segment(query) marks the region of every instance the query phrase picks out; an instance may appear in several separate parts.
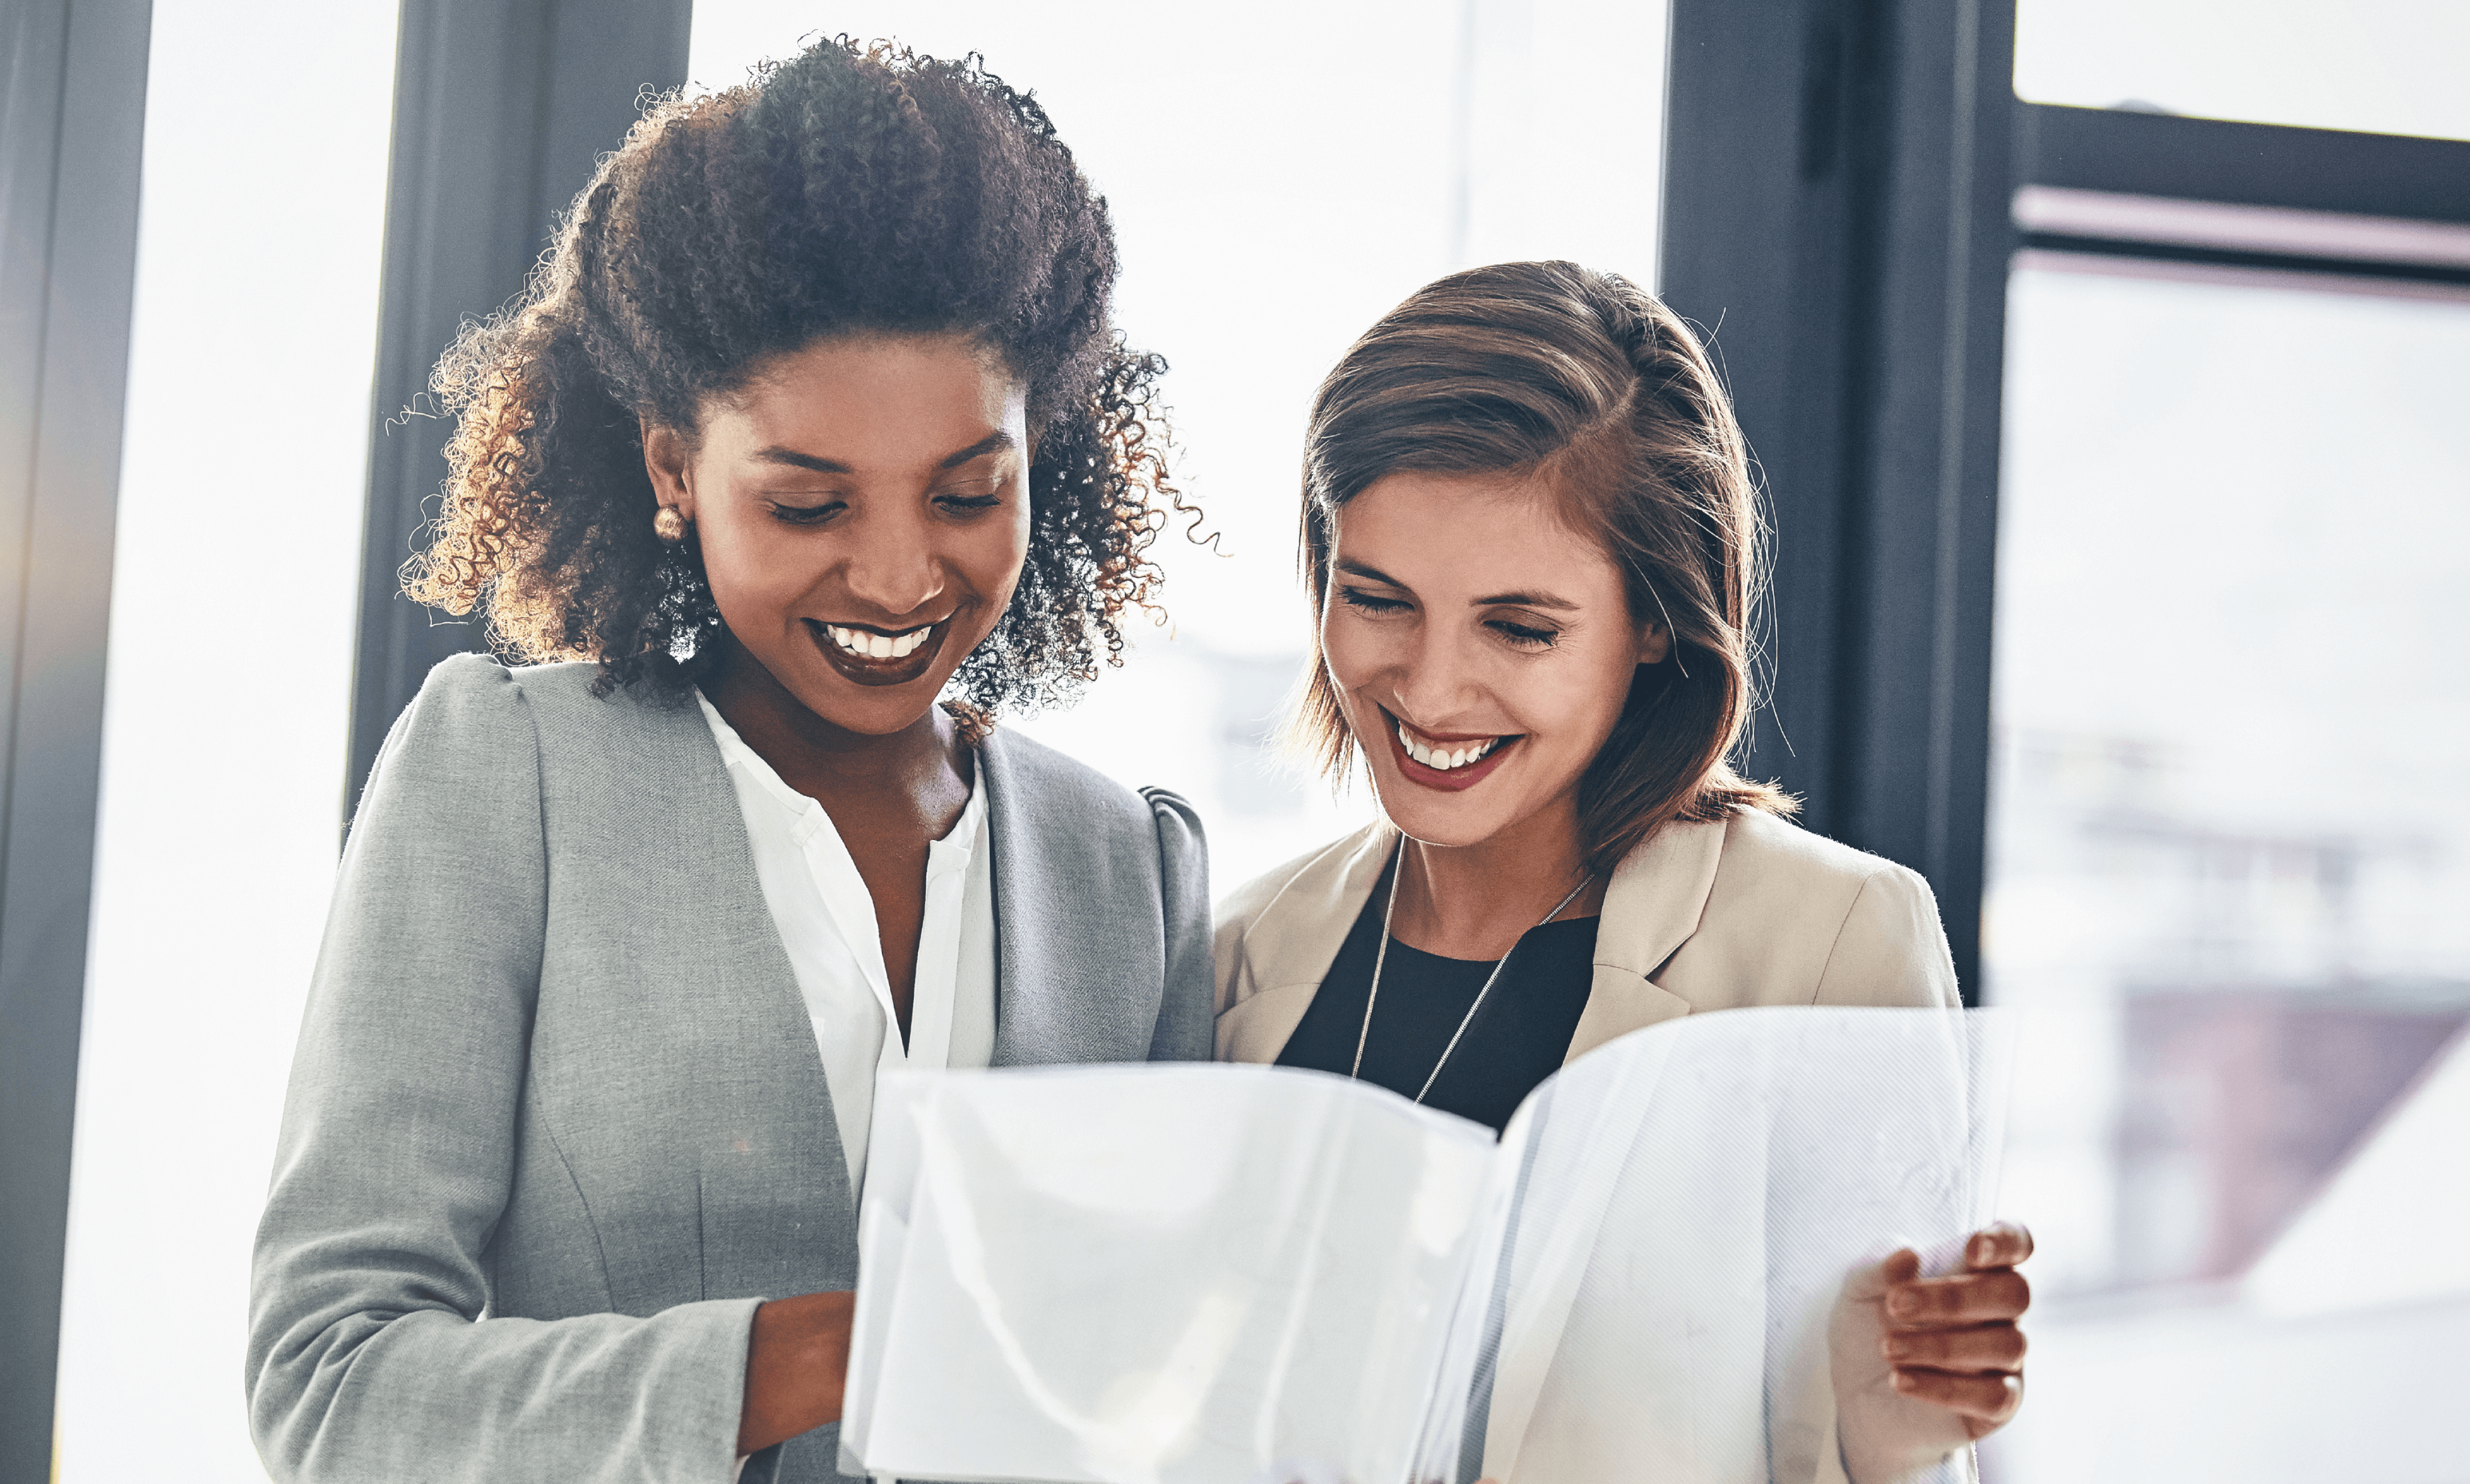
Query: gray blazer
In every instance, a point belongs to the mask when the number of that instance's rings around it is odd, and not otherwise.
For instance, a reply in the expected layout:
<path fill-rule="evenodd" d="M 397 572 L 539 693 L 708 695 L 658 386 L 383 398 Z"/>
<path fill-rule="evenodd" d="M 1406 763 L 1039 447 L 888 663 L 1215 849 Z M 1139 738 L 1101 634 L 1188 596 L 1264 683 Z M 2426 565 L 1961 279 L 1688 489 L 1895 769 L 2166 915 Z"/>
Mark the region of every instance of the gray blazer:
<path fill-rule="evenodd" d="M 246 1383 L 256 1446 L 276 1481 L 730 1481 L 751 1317 L 759 1299 L 855 1286 L 855 1212 L 827 1084 L 800 991 L 762 896 L 731 781 L 699 711 L 630 696 L 592 697 L 589 665 L 507 669 L 470 655 L 439 664 L 389 735 L 348 842 L 293 1066 L 270 1194 L 255 1243 Z M 1161 791 L 1139 797 L 1038 744 L 999 730 L 979 751 L 988 796 L 998 937 L 997 1065 L 1210 1056 L 1209 916 L 1200 829 L 1187 804 Z M 836 1479 L 837 1426 L 805 1434 L 749 1462 L 748 1484 Z"/>

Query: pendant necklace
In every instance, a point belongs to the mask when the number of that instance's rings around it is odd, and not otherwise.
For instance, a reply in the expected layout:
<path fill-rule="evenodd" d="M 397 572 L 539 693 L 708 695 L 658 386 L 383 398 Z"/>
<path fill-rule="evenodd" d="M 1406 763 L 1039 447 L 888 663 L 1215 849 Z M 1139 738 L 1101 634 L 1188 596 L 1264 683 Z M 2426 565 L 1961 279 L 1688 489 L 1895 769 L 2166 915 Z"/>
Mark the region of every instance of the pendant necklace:
<path fill-rule="evenodd" d="M 1350 1077 L 1358 1080 L 1390 937 L 1390 927 L 1399 884 L 1406 867 L 1403 841 L 1384 910 L 1382 940 L 1379 947 Z M 1514 942 L 1493 968 L 1413 1099 L 1420 1105 L 1518 946 Z M 1550 923 L 1583 890 L 1593 876 L 1591 871 L 1536 925 L 1538 929 Z"/>

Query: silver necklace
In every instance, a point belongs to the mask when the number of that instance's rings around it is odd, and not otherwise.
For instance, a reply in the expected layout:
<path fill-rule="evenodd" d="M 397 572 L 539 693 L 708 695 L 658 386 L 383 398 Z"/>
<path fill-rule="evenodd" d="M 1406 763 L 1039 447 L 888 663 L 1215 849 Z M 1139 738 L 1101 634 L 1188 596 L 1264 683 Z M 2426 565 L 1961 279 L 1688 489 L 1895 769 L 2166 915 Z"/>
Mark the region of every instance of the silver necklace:
<path fill-rule="evenodd" d="M 1358 1079 L 1390 938 L 1390 928 L 1398 888 L 1406 867 L 1403 843 L 1384 910 L 1383 930 L 1350 1077 Z M 1420 1105 L 1518 946 L 1513 943 L 1492 969 L 1434 1065 L 1412 1100 Z M 1537 929 L 1551 922 L 1584 889 L 1592 875 L 1585 876 L 1537 925 Z"/>

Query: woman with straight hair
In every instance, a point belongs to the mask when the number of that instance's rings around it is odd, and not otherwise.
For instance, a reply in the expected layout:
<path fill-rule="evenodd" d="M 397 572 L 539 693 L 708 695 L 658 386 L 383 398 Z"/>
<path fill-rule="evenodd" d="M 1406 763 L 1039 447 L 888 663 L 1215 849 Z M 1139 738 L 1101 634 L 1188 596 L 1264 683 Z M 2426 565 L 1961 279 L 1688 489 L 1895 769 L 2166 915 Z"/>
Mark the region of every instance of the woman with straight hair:
<path fill-rule="evenodd" d="M 1156 575 L 1141 555 L 1163 520 L 1153 359 L 1125 351 L 1111 320 L 1116 251 L 1106 211 L 1037 104 L 978 65 L 827 41 L 726 93 L 655 103 L 581 196 L 522 303 L 465 336 L 437 374 L 455 422 L 442 519 L 406 591 L 452 613 L 486 612 L 504 665 L 474 655 L 441 663 L 391 730 L 352 825 L 301 1034 L 254 1265 L 246 1384 L 256 1444 L 277 1481 L 834 1480 L 868 1130 L 880 1070 L 1207 1056 L 1207 893 L 1199 823 L 1173 795 L 1133 792 L 991 723 L 1000 708 L 1052 698 L 1091 678 Z"/>
<path fill-rule="evenodd" d="M 1218 1056 L 1360 1078 L 1496 1127 L 1562 1064 L 1626 1032 L 1681 1015 L 1741 1006 L 1958 1006 L 1957 985 L 1930 888 L 1913 871 L 1795 827 L 1792 800 L 1730 765 L 1754 707 L 1751 625 L 1760 598 L 1763 537 L 1742 437 L 1714 371 L 1689 327 L 1625 280 L 1565 263 L 1520 263 L 1461 271 L 1421 290 L 1363 335 L 1323 382 L 1310 415 L 1303 476 L 1302 563 L 1316 612 L 1316 654 L 1295 733 L 1333 777 L 1365 770 L 1383 818 L 1240 887 L 1221 906 L 1215 947 Z M 1899 1251 L 1853 1286 L 1833 1358 L 1842 1465 L 1857 1484 L 1908 1476 L 2006 1422 L 2019 1405 L 2027 1233 L 2003 1222 L 1968 1239 L 1964 1272 L 1922 1280 L 1915 1254 Z"/>

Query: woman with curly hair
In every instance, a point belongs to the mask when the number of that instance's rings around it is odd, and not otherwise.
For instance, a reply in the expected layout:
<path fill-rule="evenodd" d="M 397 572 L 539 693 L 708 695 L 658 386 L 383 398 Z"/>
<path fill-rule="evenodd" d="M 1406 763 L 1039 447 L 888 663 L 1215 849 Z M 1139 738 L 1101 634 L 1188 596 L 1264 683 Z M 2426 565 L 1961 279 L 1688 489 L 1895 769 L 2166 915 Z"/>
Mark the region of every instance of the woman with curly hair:
<path fill-rule="evenodd" d="M 354 823 L 302 1032 L 255 1262 L 247 1382 L 256 1441 L 276 1479 L 624 1479 L 833 1478 L 871 1101 L 879 1069 L 1208 1056 L 1207 892 L 1198 822 L 1171 794 L 1136 795 L 991 723 L 1000 708 L 1053 698 L 1090 679 L 1157 575 L 1141 558 L 1169 503 L 1149 396 L 1161 363 L 1125 351 L 1109 321 L 1116 253 L 1106 212 L 1038 107 L 978 66 L 826 42 L 726 93 L 653 105 L 580 197 L 524 301 L 462 337 L 438 373 L 455 422 L 443 514 L 406 591 L 451 613 L 483 612 L 513 669 L 473 655 L 440 664 L 389 735 Z"/>

